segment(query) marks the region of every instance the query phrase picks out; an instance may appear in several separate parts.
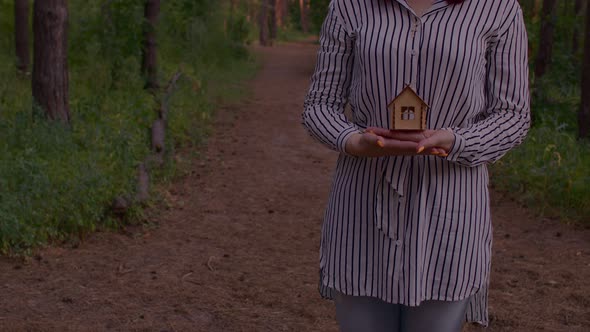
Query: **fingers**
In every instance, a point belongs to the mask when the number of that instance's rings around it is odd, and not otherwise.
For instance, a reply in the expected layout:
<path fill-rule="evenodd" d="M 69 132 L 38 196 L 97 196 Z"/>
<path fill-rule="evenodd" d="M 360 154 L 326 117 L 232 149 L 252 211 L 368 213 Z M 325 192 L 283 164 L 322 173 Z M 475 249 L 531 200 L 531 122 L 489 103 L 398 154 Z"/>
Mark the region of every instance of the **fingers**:
<path fill-rule="evenodd" d="M 378 146 L 385 149 L 401 149 L 406 150 L 414 148 L 414 152 L 417 146 L 417 142 L 405 140 L 394 139 L 387 135 L 390 130 L 379 128 L 370 128 L 366 130 L 365 134 L 368 140 L 369 140 Z"/>
<path fill-rule="evenodd" d="M 389 155 L 432 155 L 444 157 L 448 156 L 448 151 L 450 148 L 444 148 L 449 145 L 449 135 L 445 135 L 449 132 L 428 130 L 424 131 L 407 131 L 391 130 L 383 128 L 373 127 L 368 127 L 363 135 L 363 142 L 365 146 L 377 148 Z M 450 134 L 451 138 L 454 139 L 454 135 Z"/>
<path fill-rule="evenodd" d="M 389 134 L 390 130 L 384 128 L 374 127 L 370 127 L 366 129 L 366 132 L 374 134 L 380 136 L 385 137 L 389 137 Z"/>
<path fill-rule="evenodd" d="M 415 154 L 415 152 L 417 148 L 417 143 L 408 141 L 402 141 L 391 139 L 384 139 L 382 148 L 394 151 L 397 153 L 404 154 Z"/>
<path fill-rule="evenodd" d="M 418 142 L 418 153 L 422 153 L 421 152 L 426 150 L 427 149 L 431 149 L 441 145 L 441 143 L 440 139 L 435 136 L 433 136 L 422 140 Z"/>
<path fill-rule="evenodd" d="M 362 144 L 366 151 L 374 151 L 370 154 L 387 155 L 386 148 L 386 141 L 389 139 L 379 136 L 372 132 L 366 131 L 362 136 Z"/>
<path fill-rule="evenodd" d="M 365 131 L 368 132 L 373 133 L 380 136 L 397 140 L 406 141 L 411 141 L 418 142 L 426 138 L 423 131 L 397 130 L 391 130 L 383 128 L 375 127 L 370 127 Z"/>
<path fill-rule="evenodd" d="M 362 134 L 363 142 L 364 143 L 369 145 L 373 145 L 382 146 L 383 144 L 382 139 L 383 138 L 378 135 L 377 135 L 373 132 L 368 130 L 367 129 L 363 135 Z"/>
<path fill-rule="evenodd" d="M 422 147 L 419 146 L 417 152 L 418 154 L 425 155 L 430 155 L 441 156 L 446 157 L 448 154 L 445 150 L 439 147 L 428 148 Z"/>
<path fill-rule="evenodd" d="M 453 144 L 454 139 L 454 135 L 448 131 L 444 130 L 437 130 L 430 135 L 426 138 L 418 142 L 418 147 L 417 152 L 420 153 L 426 150 L 436 148 L 440 149 L 439 153 L 448 154 Z"/>
<path fill-rule="evenodd" d="M 430 149 L 425 149 L 425 151 L 423 154 L 429 155 L 433 155 L 437 156 L 444 157 L 448 156 L 448 154 L 444 149 L 440 148 L 428 148 Z"/>

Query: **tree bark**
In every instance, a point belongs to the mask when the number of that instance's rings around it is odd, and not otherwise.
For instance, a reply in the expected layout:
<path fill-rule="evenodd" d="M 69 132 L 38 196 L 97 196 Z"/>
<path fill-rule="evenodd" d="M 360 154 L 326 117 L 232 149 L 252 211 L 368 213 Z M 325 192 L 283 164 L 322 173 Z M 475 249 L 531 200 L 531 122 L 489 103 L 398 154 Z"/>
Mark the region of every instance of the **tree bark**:
<path fill-rule="evenodd" d="M 69 123 L 70 118 L 69 105 L 69 83 L 67 59 L 67 37 L 68 13 L 67 0 L 35 0 L 34 7 L 33 29 L 34 33 L 34 59 L 32 85 L 33 97 L 37 105 L 43 109 L 49 119 Z"/>
<path fill-rule="evenodd" d="M 534 0 L 534 3 L 532 13 L 532 19 L 535 21 L 537 21 L 540 10 L 541 12 L 542 2 L 545 0 Z"/>
<path fill-rule="evenodd" d="M 149 90 L 157 90 L 159 86 L 157 66 L 157 46 L 156 29 L 160 12 L 160 0 L 145 0 L 144 9 L 145 22 L 142 53 L 142 72 L 146 81 L 145 88 Z"/>
<path fill-rule="evenodd" d="M 523 11 L 525 17 L 526 17 L 532 13 L 533 6 L 534 4 L 534 0 L 520 0 L 519 2 Z"/>
<path fill-rule="evenodd" d="M 585 2 L 586 1 L 579 0 L 575 0 L 574 9 L 574 14 L 576 17 L 576 21 L 574 26 L 572 42 L 572 51 L 574 55 L 577 55 L 579 51 L 580 47 L 580 42 L 579 44 L 581 30 L 580 32 L 580 21 L 582 21 L 583 13 L 583 6 Z"/>
<path fill-rule="evenodd" d="M 277 26 L 281 28 L 285 26 L 287 24 L 288 6 L 288 1 L 286 0 L 276 0 L 276 10 L 275 10 Z"/>
<path fill-rule="evenodd" d="M 555 19 L 556 0 L 544 0 L 542 9 L 540 33 L 540 42 L 535 63 L 535 79 L 541 78 L 546 72 L 552 58 L 553 39 L 554 35 Z"/>
<path fill-rule="evenodd" d="M 141 163 L 138 168 L 138 181 L 137 186 L 136 201 L 139 203 L 143 203 L 149 199 L 149 191 L 150 179 L 148 169 L 145 163 Z"/>
<path fill-rule="evenodd" d="M 15 5 L 15 43 L 17 62 L 17 68 L 22 72 L 27 72 L 29 68 L 30 62 L 29 33 L 29 21 L 30 11 L 29 0 L 15 0 L 14 7 Z"/>
<path fill-rule="evenodd" d="M 309 33 L 309 0 L 299 0 L 300 8 L 300 17 L 301 25 L 303 33 Z"/>
<path fill-rule="evenodd" d="M 259 16 L 259 31 L 260 35 L 259 37 L 260 45 L 265 46 L 269 45 L 269 38 L 268 15 L 268 10 L 269 0 L 262 0 L 261 2 Z"/>
<path fill-rule="evenodd" d="M 581 97 L 581 105 L 578 114 L 578 119 L 579 137 L 588 139 L 590 136 L 590 19 L 586 19 L 585 31 L 584 60 L 582 74 Z M 590 17 L 590 6 L 587 6 L 586 11 L 586 18 Z"/>
<path fill-rule="evenodd" d="M 270 0 L 269 14 L 270 20 L 270 37 L 271 41 L 276 39 L 277 38 L 278 28 L 276 10 L 277 10 L 278 0 Z"/>

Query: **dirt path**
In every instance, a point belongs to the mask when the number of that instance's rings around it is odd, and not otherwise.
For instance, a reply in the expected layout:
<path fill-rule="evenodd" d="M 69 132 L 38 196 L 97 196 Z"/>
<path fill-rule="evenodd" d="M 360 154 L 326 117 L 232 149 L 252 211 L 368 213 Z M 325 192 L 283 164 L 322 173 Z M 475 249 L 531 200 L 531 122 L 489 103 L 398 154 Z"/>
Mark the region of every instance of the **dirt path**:
<path fill-rule="evenodd" d="M 219 112 L 205 159 L 195 163 L 193 173 L 170 189 L 168 197 L 169 210 L 151 220 L 155 226 L 129 230 L 126 234 L 97 233 L 76 249 L 57 248 L 44 250 L 28 263 L 5 259 L 0 260 L 0 331 L 337 331 L 331 303 L 321 300 L 317 292 L 317 266 L 320 225 L 336 155 L 311 140 L 299 124 L 302 101 L 314 61 L 315 45 L 291 44 L 264 50 L 265 66 L 251 85 L 253 92 L 250 98 L 238 106 L 225 108 Z M 509 201 L 494 195 L 495 241 L 491 301 L 492 331 L 589 331 L 590 324 L 590 232 L 552 222 L 536 220 Z"/>

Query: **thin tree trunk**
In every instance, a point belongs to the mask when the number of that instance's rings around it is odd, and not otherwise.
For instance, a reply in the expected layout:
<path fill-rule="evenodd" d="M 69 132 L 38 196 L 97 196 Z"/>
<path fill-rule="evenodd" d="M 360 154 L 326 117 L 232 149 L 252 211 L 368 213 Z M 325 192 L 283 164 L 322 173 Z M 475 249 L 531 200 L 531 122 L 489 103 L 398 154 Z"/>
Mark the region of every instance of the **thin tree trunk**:
<path fill-rule="evenodd" d="M 29 0 L 15 0 L 15 42 L 17 62 L 17 68 L 22 72 L 27 72 L 29 68 L 30 62 L 29 35 L 29 21 L 30 11 Z"/>
<path fill-rule="evenodd" d="M 299 0 L 300 8 L 300 18 L 302 30 L 305 33 L 309 33 L 309 16 L 308 18 L 309 10 L 309 0 Z"/>
<path fill-rule="evenodd" d="M 69 84 L 67 58 L 67 37 L 68 13 L 67 0 L 35 0 L 34 7 L 33 29 L 34 33 L 34 61 L 32 83 L 33 96 L 36 104 L 42 108 L 50 119 L 69 123 L 70 117 L 68 95 Z"/>
<path fill-rule="evenodd" d="M 525 17 L 531 15 L 532 18 L 532 13 L 534 4 L 534 0 L 522 0 L 518 2 L 520 3 L 520 4 L 524 13 Z"/>
<path fill-rule="evenodd" d="M 270 0 L 269 14 L 270 20 L 270 37 L 271 41 L 276 39 L 277 37 L 277 32 L 278 28 L 276 10 L 277 10 L 278 0 Z"/>
<path fill-rule="evenodd" d="M 157 90 L 159 86 L 157 66 L 157 46 L 156 29 L 160 11 L 160 0 L 145 0 L 144 10 L 145 24 L 142 53 L 142 72 L 146 80 L 146 89 L 153 90 Z"/>
<path fill-rule="evenodd" d="M 260 7 L 258 4 L 258 2 L 250 0 L 247 7 L 248 11 L 247 20 L 248 22 L 253 24 L 259 19 L 260 11 L 259 13 Z"/>
<path fill-rule="evenodd" d="M 581 104 L 578 115 L 579 138 L 590 138 L 590 19 L 586 19 L 585 32 L 584 59 L 582 76 L 581 95 Z M 586 18 L 590 17 L 590 6 L 587 6 L 586 11 Z"/>
<path fill-rule="evenodd" d="M 269 46 L 269 38 L 268 15 L 268 5 L 270 0 L 262 0 L 261 2 L 259 16 L 259 30 L 260 34 L 259 38 L 260 42 L 260 45 L 265 46 Z"/>
<path fill-rule="evenodd" d="M 543 0 L 543 7 L 541 19 L 540 36 L 539 40 L 540 42 L 535 63 L 535 78 L 537 79 L 542 77 L 546 72 L 552 58 L 553 41 L 554 37 L 555 18 L 556 0 Z"/>
<path fill-rule="evenodd" d="M 281 28 L 285 26 L 287 24 L 288 6 L 288 1 L 286 0 L 276 0 L 276 18 L 277 26 Z"/>
<path fill-rule="evenodd" d="M 229 0 L 229 17 L 228 19 L 224 19 L 225 32 L 227 33 L 228 31 L 228 21 L 230 25 L 233 25 L 234 23 L 235 9 L 236 6 L 235 5 L 236 0 Z"/>
<path fill-rule="evenodd" d="M 538 18 L 539 13 L 541 10 L 542 4 L 544 0 L 534 0 L 534 3 L 532 13 L 532 18 L 535 22 Z"/>
<path fill-rule="evenodd" d="M 574 9 L 574 13 L 576 17 L 576 21 L 574 25 L 572 44 L 572 51 L 574 55 L 578 54 L 580 47 L 580 41 L 579 43 L 581 30 L 580 28 L 583 15 L 583 4 L 586 2 L 582 0 L 575 0 Z"/>

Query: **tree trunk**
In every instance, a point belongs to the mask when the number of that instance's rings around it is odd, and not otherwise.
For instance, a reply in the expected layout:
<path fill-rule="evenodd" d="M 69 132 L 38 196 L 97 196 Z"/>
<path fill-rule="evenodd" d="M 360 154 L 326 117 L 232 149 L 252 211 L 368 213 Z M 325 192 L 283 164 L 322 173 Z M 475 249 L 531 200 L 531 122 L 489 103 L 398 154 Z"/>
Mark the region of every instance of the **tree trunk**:
<path fill-rule="evenodd" d="M 142 56 L 142 72 L 146 81 L 145 88 L 149 90 L 157 90 L 159 86 L 157 66 L 157 48 L 156 29 L 160 11 L 160 0 L 145 0 L 144 9 L 145 24 L 143 41 Z"/>
<path fill-rule="evenodd" d="M 287 24 L 288 6 L 288 1 L 286 0 L 276 0 L 276 10 L 275 10 L 277 26 L 282 28 L 283 27 Z"/>
<path fill-rule="evenodd" d="M 67 47 L 67 36 L 68 14 L 67 0 L 35 0 L 34 7 L 33 29 L 34 33 L 34 61 L 32 83 L 33 96 L 36 104 L 42 108 L 50 119 L 69 123 L 70 117 L 68 97 L 68 84 Z"/>
<path fill-rule="evenodd" d="M 535 63 L 535 79 L 541 78 L 546 72 L 552 57 L 553 39 L 555 23 L 555 18 L 556 0 L 543 0 L 543 6 L 541 20 L 540 36 L 539 40 L 540 42 Z"/>
<path fill-rule="evenodd" d="M 590 138 L 590 19 L 586 19 L 585 32 L 584 59 L 582 75 L 581 98 L 581 104 L 578 115 L 579 138 Z M 586 11 L 586 18 L 590 17 L 590 6 L 587 6 Z"/>
<path fill-rule="evenodd" d="M 259 16 L 259 29 L 260 35 L 259 37 L 260 41 L 260 45 L 265 46 L 269 46 L 269 39 L 268 16 L 268 5 L 270 0 L 262 0 L 261 2 Z"/>
<path fill-rule="evenodd" d="M 22 72 L 27 72 L 29 68 L 30 62 L 29 35 L 29 21 L 30 11 L 29 0 L 15 0 L 15 42 L 17 62 L 17 68 Z"/>
<path fill-rule="evenodd" d="M 575 0 L 574 9 L 574 13 L 576 17 L 576 21 L 574 25 L 572 44 L 572 51 L 574 55 L 578 54 L 580 47 L 579 38 L 580 40 L 580 36 L 581 30 L 580 32 L 581 21 L 583 21 L 583 5 L 586 1 L 579 0 Z"/>
<path fill-rule="evenodd" d="M 299 0 L 300 8 L 300 17 L 301 25 L 303 33 L 309 33 L 309 0 Z"/>
<path fill-rule="evenodd" d="M 250 23 L 255 24 L 255 21 L 260 19 L 259 18 L 260 12 L 259 14 L 260 7 L 257 1 L 254 1 L 250 0 L 251 1 L 248 1 L 247 10 L 248 14 L 247 17 L 247 21 Z"/>
<path fill-rule="evenodd" d="M 277 10 L 278 0 L 270 0 L 269 14 L 270 20 L 270 37 L 271 41 L 276 39 L 277 37 L 277 27 L 278 29 L 276 10 Z"/>
<path fill-rule="evenodd" d="M 529 16 L 532 17 L 532 12 L 534 4 L 534 0 L 520 0 L 519 2 L 521 6 L 525 17 Z"/>
<path fill-rule="evenodd" d="M 541 10 L 542 2 L 545 0 L 534 0 L 534 3 L 532 13 L 532 19 L 535 21 L 537 21 L 539 13 Z"/>
<path fill-rule="evenodd" d="M 224 30 L 226 33 L 227 36 L 228 28 L 228 24 L 231 25 L 235 24 L 234 23 L 235 9 L 236 6 L 235 5 L 236 0 L 229 0 L 229 11 L 228 18 L 224 18 Z"/>

